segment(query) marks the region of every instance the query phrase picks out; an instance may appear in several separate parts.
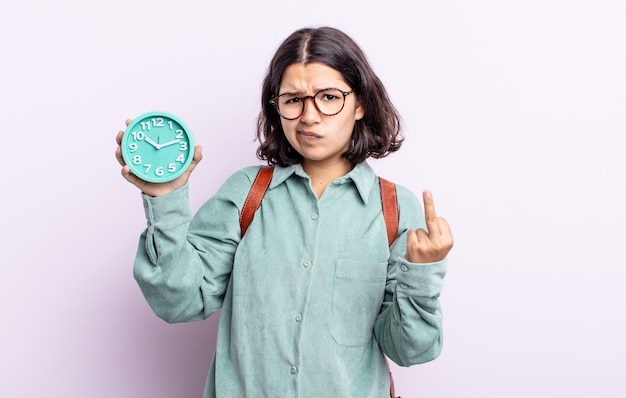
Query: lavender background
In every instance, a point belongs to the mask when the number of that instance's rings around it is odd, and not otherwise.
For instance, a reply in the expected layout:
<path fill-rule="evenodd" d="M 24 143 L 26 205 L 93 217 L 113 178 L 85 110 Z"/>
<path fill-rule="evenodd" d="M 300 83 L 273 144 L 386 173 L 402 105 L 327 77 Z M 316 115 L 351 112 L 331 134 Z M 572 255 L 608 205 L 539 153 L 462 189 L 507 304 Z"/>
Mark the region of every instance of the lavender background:
<path fill-rule="evenodd" d="M 191 180 L 192 205 L 196 210 L 237 168 L 256 163 L 254 135 L 261 81 L 274 50 L 288 34 L 304 25 L 330 25 L 343 29 L 362 46 L 404 118 L 407 139 L 402 151 L 372 165 L 380 174 L 416 191 L 433 189 L 439 214 L 450 220 L 456 240 L 443 296 L 446 339 L 443 355 L 432 363 L 393 371 L 402 397 L 626 397 L 626 291 L 626 211 L 624 138 L 626 119 L 626 2 L 605 0 L 349 1 L 140 1 L 2 0 L 0 7 L 0 161 L 0 265 L 0 397 L 200 397 L 214 347 L 217 317 L 199 323 L 167 325 L 151 313 L 131 275 L 138 236 L 145 224 L 139 193 L 122 179 L 114 157 L 115 135 L 126 119 L 156 108 L 179 115 L 189 124 L 206 155 Z"/>

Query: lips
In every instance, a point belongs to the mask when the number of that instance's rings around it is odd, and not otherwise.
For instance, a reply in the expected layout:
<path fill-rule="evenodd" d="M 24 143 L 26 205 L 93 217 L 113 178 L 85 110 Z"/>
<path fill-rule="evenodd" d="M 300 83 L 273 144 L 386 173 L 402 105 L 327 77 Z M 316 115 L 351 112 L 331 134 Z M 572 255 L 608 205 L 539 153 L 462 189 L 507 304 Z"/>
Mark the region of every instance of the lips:
<path fill-rule="evenodd" d="M 314 139 L 315 138 L 322 138 L 322 136 L 318 134 L 312 132 L 304 131 L 298 131 L 298 134 L 304 138 Z"/>

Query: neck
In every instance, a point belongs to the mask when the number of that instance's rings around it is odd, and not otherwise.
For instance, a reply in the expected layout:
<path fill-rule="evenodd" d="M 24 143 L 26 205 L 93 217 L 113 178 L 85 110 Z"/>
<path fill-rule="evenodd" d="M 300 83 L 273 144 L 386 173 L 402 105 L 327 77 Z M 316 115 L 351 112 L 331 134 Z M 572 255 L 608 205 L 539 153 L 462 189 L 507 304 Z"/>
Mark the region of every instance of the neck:
<path fill-rule="evenodd" d="M 302 164 L 304 170 L 311 179 L 312 187 L 317 197 L 320 198 L 328 185 L 334 180 L 347 174 L 354 166 L 347 160 L 343 158 L 332 162 L 313 162 L 304 160 Z"/>

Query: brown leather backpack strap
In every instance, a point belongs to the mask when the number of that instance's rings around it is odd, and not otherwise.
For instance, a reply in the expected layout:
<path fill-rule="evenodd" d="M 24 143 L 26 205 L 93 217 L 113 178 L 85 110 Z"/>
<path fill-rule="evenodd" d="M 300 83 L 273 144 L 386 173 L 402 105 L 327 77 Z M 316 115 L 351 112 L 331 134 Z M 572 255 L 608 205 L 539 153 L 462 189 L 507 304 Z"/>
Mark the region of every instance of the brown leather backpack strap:
<path fill-rule="evenodd" d="M 399 215 L 397 197 L 396 187 L 394 183 L 379 177 L 382 206 L 382 211 L 386 227 L 388 240 L 388 245 L 391 246 L 397 237 L 399 228 Z M 389 364 L 389 360 L 386 358 L 389 371 L 390 387 L 390 398 L 400 398 L 395 395 L 395 388 L 393 376 Z"/>
<path fill-rule="evenodd" d="M 390 247 L 397 237 L 398 233 L 398 229 L 399 217 L 397 197 L 396 188 L 394 183 L 379 177 L 382 205 L 382 211 L 386 226 L 389 247 Z"/>
<path fill-rule="evenodd" d="M 250 190 L 242 208 L 240 219 L 241 238 L 243 237 L 254 217 L 255 212 L 258 209 L 271 181 L 274 167 L 272 166 L 262 166 L 259 170 Z"/>

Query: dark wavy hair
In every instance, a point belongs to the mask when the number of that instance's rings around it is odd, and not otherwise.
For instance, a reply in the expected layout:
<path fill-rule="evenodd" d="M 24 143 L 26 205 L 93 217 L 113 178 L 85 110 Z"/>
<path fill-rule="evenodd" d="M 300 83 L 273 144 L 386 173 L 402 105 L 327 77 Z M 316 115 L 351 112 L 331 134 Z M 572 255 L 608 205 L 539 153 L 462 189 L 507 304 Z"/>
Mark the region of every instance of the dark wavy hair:
<path fill-rule="evenodd" d="M 262 108 L 257 121 L 257 138 L 260 144 L 257 150 L 258 158 L 266 161 L 270 164 L 284 167 L 301 162 L 302 158 L 298 152 L 292 149 L 284 134 L 279 114 L 269 101 L 278 94 L 283 74 L 287 67 L 296 63 L 308 64 L 314 62 L 322 63 L 338 71 L 357 96 L 364 108 L 364 118 L 356 121 L 352 134 L 352 143 L 349 149 L 341 155 L 353 164 L 360 163 L 369 157 L 378 158 L 384 157 L 400 148 L 403 140 L 400 116 L 390 100 L 385 88 L 370 66 L 365 55 L 356 43 L 344 33 L 334 28 L 322 27 L 320 28 L 305 28 L 294 32 L 280 45 L 271 62 L 262 87 Z"/>

